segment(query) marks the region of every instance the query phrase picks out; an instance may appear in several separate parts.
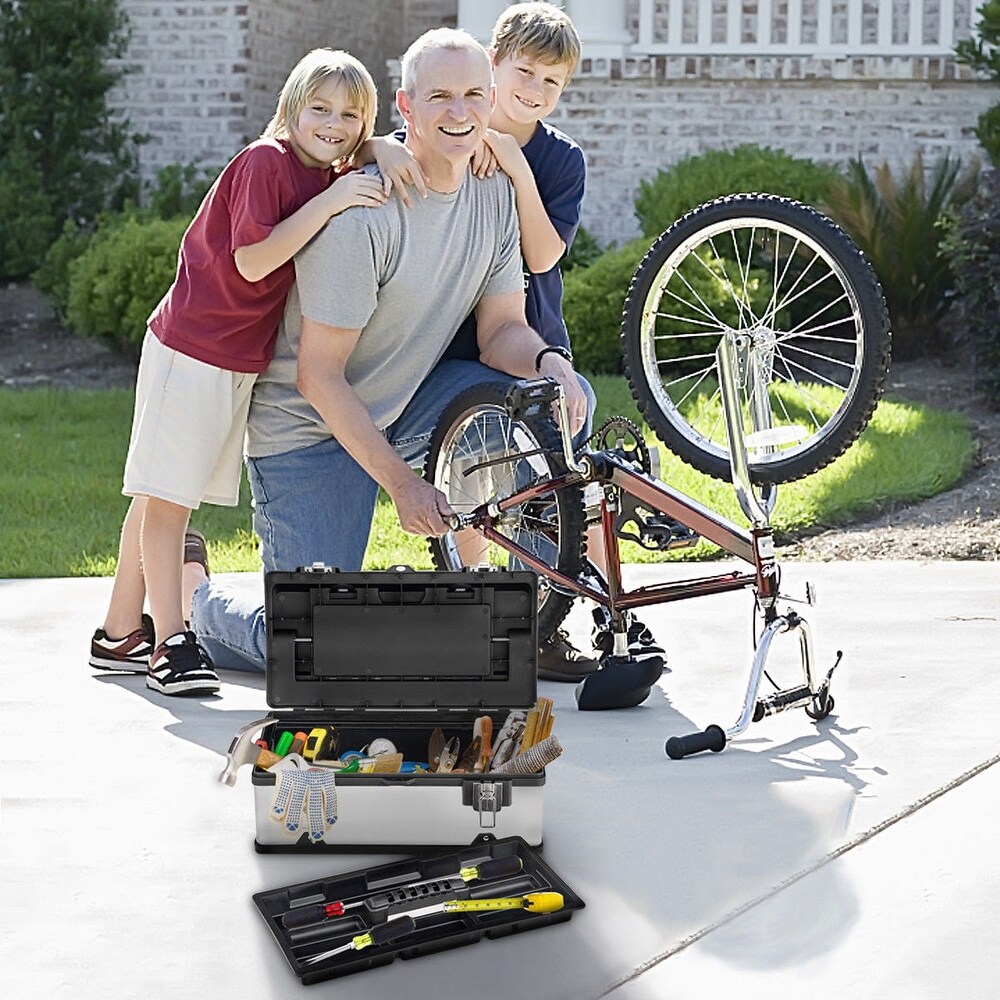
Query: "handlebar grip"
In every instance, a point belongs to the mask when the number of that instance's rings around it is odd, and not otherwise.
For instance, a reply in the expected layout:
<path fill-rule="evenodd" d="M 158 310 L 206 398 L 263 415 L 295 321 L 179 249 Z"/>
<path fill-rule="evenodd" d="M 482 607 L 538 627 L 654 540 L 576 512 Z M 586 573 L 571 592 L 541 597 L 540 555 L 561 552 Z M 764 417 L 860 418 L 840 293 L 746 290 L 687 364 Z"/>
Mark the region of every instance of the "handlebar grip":
<path fill-rule="evenodd" d="M 707 750 L 714 752 L 719 752 L 726 746 L 726 736 L 724 730 L 717 725 L 711 725 L 702 732 L 695 733 L 680 737 L 673 737 L 666 741 L 665 750 L 668 756 L 675 760 Z"/>

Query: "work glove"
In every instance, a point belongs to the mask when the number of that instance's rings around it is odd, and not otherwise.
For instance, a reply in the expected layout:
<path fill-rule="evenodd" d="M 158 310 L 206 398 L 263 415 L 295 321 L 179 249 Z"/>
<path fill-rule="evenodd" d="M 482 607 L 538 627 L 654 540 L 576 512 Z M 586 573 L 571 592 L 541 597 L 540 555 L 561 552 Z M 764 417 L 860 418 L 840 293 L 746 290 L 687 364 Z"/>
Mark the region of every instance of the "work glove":
<path fill-rule="evenodd" d="M 277 822 L 282 823 L 289 834 L 297 834 L 302 830 L 303 815 L 308 823 L 308 839 L 316 844 L 321 841 L 337 820 L 337 800 L 335 780 L 335 773 L 332 769 L 311 767 L 300 754 L 289 754 L 269 770 L 276 775 L 275 795 L 270 811 L 271 818 Z"/>

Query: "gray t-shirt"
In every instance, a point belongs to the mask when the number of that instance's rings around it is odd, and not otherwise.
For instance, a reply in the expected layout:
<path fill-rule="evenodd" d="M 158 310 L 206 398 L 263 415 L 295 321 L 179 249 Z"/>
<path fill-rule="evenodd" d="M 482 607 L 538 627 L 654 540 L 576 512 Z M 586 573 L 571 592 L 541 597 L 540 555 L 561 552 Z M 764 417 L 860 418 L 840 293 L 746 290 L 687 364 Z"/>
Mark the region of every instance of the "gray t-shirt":
<path fill-rule="evenodd" d="M 483 296 L 506 294 L 524 289 L 514 191 L 507 177 L 498 172 L 491 178 L 480 180 L 468 173 L 457 193 L 429 193 L 426 199 L 414 194 L 409 209 L 395 196 L 379 208 L 352 208 L 335 217 L 295 258 L 296 283 L 289 295 L 272 362 L 256 383 L 248 422 L 247 450 L 250 457 L 264 457 L 311 446 L 331 437 L 325 422 L 296 390 L 297 356 L 302 314 L 326 325 L 363 330 L 346 366 L 346 377 L 381 430 L 397 419 L 446 348 L 458 327 Z"/>

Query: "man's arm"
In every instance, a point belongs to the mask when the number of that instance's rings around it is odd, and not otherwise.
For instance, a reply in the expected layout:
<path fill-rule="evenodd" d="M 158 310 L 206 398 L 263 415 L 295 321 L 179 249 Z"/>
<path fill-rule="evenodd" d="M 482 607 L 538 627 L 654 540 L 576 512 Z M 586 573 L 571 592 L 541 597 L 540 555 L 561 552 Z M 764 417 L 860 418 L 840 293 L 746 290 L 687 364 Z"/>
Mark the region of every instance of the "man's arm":
<path fill-rule="evenodd" d="M 360 337 L 361 330 L 333 327 L 303 316 L 298 357 L 297 389 L 323 418 L 331 432 L 348 453 L 384 488 L 394 502 L 402 528 L 411 534 L 440 536 L 449 529 L 442 517 L 453 513 L 442 493 L 414 473 L 396 453 L 372 421 L 364 405 L 344 376 L 346 364 Z"/>
<path fill-rule="evenodd" d="M 540 351 L 548 345 L 527 325 L 524 312 L 524 294 L 519 292 L 484 297 L 476 306 L 475 313 L 481 362 L 493 368 L 521 378 L 535 378 L 541 375 L 550 376 L 562 385 L 566 399 L 571 430 L 575 435 L 585 425 L 587 405 L 586 399 L 572 366 L 566 359 L 553 352 L 546 353 L 536 371 L 535 361 Z"/>

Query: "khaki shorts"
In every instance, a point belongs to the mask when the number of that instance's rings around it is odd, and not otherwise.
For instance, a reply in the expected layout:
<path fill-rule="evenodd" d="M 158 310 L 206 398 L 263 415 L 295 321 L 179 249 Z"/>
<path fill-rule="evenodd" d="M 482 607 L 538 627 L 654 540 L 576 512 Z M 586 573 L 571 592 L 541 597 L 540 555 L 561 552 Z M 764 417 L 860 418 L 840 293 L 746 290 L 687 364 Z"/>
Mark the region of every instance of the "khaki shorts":
<path fill-rule="evenodd" d="M 235 507 L 238 503 L 245 430 L 255 374 L 226 371 L 194 359 L 163 345 L 151 331 L 147 331 L 143 345 L 137 379 L 134 417 L 124 475 L 123 493 L 128 496 L 152 496 L 195 510 L 203 502 Z"/>

